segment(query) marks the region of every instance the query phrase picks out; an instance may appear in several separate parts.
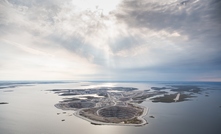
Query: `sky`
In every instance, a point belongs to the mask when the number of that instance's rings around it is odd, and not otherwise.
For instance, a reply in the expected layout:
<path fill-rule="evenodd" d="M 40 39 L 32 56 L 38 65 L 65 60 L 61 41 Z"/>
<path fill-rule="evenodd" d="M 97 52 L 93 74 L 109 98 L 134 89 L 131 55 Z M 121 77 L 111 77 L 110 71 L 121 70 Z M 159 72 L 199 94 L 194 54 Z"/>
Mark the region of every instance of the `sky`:
<path fill-rule="evenodd" d="M 111 81 L 221 81 L 221 0 L 215 0 L 113 0 L 109 1 L 99 0 L 0 0 L 0 80 L 87 80 L 94 81 L 98 80 Z"/>

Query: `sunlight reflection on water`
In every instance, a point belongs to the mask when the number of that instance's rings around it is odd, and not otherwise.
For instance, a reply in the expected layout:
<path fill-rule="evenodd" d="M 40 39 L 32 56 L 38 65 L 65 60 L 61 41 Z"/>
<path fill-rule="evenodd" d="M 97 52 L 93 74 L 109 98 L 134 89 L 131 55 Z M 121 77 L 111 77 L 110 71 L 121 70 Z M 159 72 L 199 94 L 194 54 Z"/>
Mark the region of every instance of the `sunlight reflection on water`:
<path fill-rule="evenodd" d="M 79 89 L 99 87 L 101 86 L 106 87 L 118 86 L 127 87 L 135 87 L 143 90 L 148 89 L 152 86 L 164 86 L 164 85 L 156 83 L 91 83 L 87 82 L 88 86 L 81 86 L 86 83 L 73 83 L 51 84 L 39 84 L 31 86 L 25 86 L 13 88 L 1 89 L 0 92 L 0 102 L 7 102 L 10 104 L 4 105 L 0 105 L 0 134 L 12 134 L 16 133 L 21 134 L 60 134 L 62 133 L 67 134 L 80 133 L 91 134 L 100 133 L 111 134 L 115 133 L 124 134 L 132 134 L 136 133 L 141 134 L 153 134 L 157 133 L 174 134 L 194 134 L 198 133 L 205 134 L 211 133 L 218 134 L 221 130 L 219 126 L 221 123 L 221 108 L 219 107 L 221 104 L 221 90 L 208 90 L 209 97 L 205 97 L 204 93 L 197 95 L 198 97 L 194 98 L 190 101 L 169 104 L 165 103 L 153 103 L 147 100 L 141 104 L 150 108 L 149 114 L 145 117 L 149 124 L 142 127 L 111 126 L 100 126 L 92 125 L 88 122 L 77 117 L 73 116 L 73 111 L 63 111 L 53 106 L 55 104 L 62 100 L 63 97 L 46 90 L 51 89 Z M 7 90 L 14 90 L 11 92 L 3 92 Z M 151 114 L 155 117 L 154 119 L 150 118 Z"/>

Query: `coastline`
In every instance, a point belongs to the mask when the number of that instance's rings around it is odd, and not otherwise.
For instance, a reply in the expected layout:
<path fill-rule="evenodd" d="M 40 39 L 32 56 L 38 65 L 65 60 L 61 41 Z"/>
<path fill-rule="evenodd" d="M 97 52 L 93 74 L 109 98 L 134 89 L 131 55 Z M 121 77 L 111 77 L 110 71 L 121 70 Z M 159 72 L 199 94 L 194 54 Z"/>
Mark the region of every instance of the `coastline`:
<path fill-rule="evenodd" d="M 74 113 L 75 116 L 87 121 L 91 123 L 91 124 L 98 125 L 107 125 L 122 126 L 134 126 L 136 127 L 143 126 L 149 123 L 147 123 L 147 122 L 144 118 L 144 116 L 146 116 L 149 110 L 149 108 L 142 106 L 139 105 L 139 107 L 143 108 L 143 112 L 142 115 L 138 116 L 137 115 L 137 119 L 141 120 L 143 122 L 139 124 L 132 124 L 116 123 L 110 123 L 102 122 L 90 119 L 80 115 L 80 113 L 79 115 L 80 111 L 87 109 L 88 108 L 85 108 L 78 110 Z M 136 106 L 138 106 L 137 104 Z"/>

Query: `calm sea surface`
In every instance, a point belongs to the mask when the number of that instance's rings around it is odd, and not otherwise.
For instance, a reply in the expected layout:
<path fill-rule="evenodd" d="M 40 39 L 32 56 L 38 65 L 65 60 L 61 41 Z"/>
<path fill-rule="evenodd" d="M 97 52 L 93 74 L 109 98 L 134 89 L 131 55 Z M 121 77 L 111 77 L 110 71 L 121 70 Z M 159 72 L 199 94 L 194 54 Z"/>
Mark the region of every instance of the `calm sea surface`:
<path fill-rule="evenodd" d="M 109 83 L 101 82 L 79 82 L 77 83 L 46 83 L 42 84 L 40 83 L 36 84 L 32 83 L 28 84 L 26 83 L 21 86 L 0 89 L 0 102 L 7 102 L 10 104 L 0 104 L 0 134 L 80 134 L 78 133 L 87 134 L 221 134 L 221 83 L 179 83 L 139 82 L 127 83 L 113 82 Z M 90 88 L 104 86 L 109 86 L 135 87 L 141 90 L 149 89 L 154 86 L 159 87 L 167 86 L 172 84 L 185 85 L 197 85 L 205 89 L 202 93 L 195 95 L 197 96 L 189 101 L 173 103 L 154 103 L 149 100 L 146 101 L 141 104 L 149 108 L 150 110 L 148 114 L 145 118 L 149 124 L 141 127 L 123 126 L 94 125 L 73 115 L 73 111 L 63 111 L 53 106 L 64 98 L 52 92 L 46 90 L 53 89 L 69 89 Z M 0 86 L 8 86 L 1 82 Z M 154 116 L 156 118 L 149 118 L 150 115 Z M 57 113 L 61 113 L 58 116 Z M 65 121 L 61 120 L 65 119 Z"/>

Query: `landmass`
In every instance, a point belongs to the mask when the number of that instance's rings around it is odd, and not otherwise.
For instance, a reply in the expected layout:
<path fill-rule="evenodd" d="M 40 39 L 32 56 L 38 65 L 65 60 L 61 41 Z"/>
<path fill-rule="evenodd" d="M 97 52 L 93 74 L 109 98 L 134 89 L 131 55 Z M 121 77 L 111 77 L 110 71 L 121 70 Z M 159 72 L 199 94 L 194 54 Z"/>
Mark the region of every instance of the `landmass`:
<path fill-rule="evenodd" d="M 147 124 L 147 121 L 143 118 L 148 112 L 149 108 L 139 105 L 144 101 L 149 100 L 153 102 L 173 103 L 178 102 L 186 101 L 191 98 L 195 97 L 194 94 L 200 93 L 201 89 L 196 86 L 187 86 L 177 85 L 179 86 L 163 87 L 152 87 L 151 90 L 138 90 L 137 88 L 129 87 L 102 87 L 83 89 L 56 89 L 48 90 L 66 98 L 62 98 L 64 99 L 55 105 L 56 108 L 64 110 L 71 110 L 76 111 L 75 114 L 78 117 L 88 121 L 95 125 L 126 125 L 141 126 Z M 170 92 L 166 91 L 170 89 Z M 154 118 L 152 115 L 150 118 Z"/>
<path fill-rule="evenodd" d="M 193 94 L 199 94 L 203 91 L 197 86 L 187 85 L 172 85 L 172 86 L 165 88 L 167 87 L 153 87 L 150 89 L 156 90 L 160 90 L 171 89 L 169 90 L 176 93 L 165 94 L 162 96 L 157 97 L 150 99 L 153 101 L 151 102 L 156 102 L 171 103 L 178 102 L 187 101 L 194 97 L 197 97 Z"/>
<path fill-rule="evenodd" d="M 153 116 L 148 116 L 151 118 L 156 118 Z"/>
<path fill-rule="evenodd" d="M 69 97 L 72 96 L 72 98 L 66 98 L 55 105 L 56 108 L 64 110 L 74 110 L 76 116 L 86 120 L 90 122 L 95 125 L 126 125 L 141 126 L 147 124 L 147 121 L 143 117 L 148 113 L 148 108 L 138 104 L 153 96 L 166 93 L 166 92 L 159 91 L 149 92 L 149 90 L 145 90 L 141 91 L 136 88 L 128 87 L 99 87 L 101 88 L 81 89 L 55 89 L 49 90 L 61 96 L 65 96 Z"/>
<path fill-rule="evenodd" d="M 171 89 L 171 91 L 182 92 L 187 92 L 196 93 L 200 93 L 201 91 L 201 90 L 198 86 L 184 85 L 177 85 L 175 86 L 170 86 L 174 89 Z"/>
<path fill-rule="evenodd" d="M 174 93 L 176 94 L 167 94 L 169 95 L 165 94 L 164 96 L 158 97 L 151 99 L 153 103 L 154 102 L 162 102 L 167 103 L 180 102 L 188 100 L 188 98 L 190 98 L 195 97 L 189 94 L 180 94 Z"/>
<path fill-rule="evenodd" d="M 0 104 L 10 104 L 7 102 L 0 102 Z"/>
<path fill-rule="evenodd" d="M 156 90 L 164 90 L 169 88 L 163 87 L 151 87 L 151 89 Z"/>

